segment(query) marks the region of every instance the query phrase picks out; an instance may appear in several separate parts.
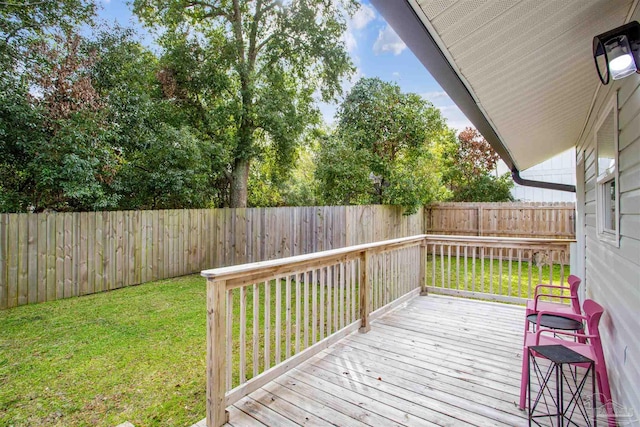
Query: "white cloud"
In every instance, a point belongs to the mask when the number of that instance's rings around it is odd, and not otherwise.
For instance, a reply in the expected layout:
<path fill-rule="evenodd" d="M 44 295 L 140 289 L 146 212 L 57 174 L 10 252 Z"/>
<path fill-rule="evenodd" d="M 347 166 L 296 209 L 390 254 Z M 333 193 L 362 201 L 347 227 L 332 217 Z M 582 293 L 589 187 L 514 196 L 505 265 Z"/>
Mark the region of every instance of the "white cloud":
<path fill-rule="evenodd" d="M 348 52 L 354 52 L 357 46 L 357 42 L 355 37 L 352 31 L 348 29 L 346 30 L 343 36 L 343 40 L 345 44 L 345 46 Z"/>
<path fill-rule="evenodd" d="M 464 119 L 458 120 L 449 120 L 447 121 L 447 125 L 451 128 L 455 129 L 457 134 L 464 130 L 464 129 L 468 127 L 475 128 L 473 124 L 465 117 L 462 118 Z"/>
<path fill-rule="evenodd" d="M 358 11 L 354 15 L 351 19 L 350 26 L 357 30 L 360 30 L 366 27 L 368 23 L 375 19 L 375 12 L 373 8 L 368 5 L 362 4 Z"/>
<path fill-rule="evenodd" d="M 472 123 L 469 120 L 455 104 L 452 105 L 438 106 L 435 107 L 440 109 L 441 113 L 447 120 L 447 125 L 451 128 L 455 129 L 459 132 L 468 127 L 474 127 Z"/>
<path fill-rule="evenodd" d="M 458 133 L 467 127 L 474 127 L 473 125 L 462 112 L 457 105 L 456 106 L 446 92 L 442 91 L 434 91 L 422 93 L 419 95 L 424 99 L 431 102 L 434 106 L 440 110 L 442 115 L 447 121 L 447 125 L 451 128 L 456 129 Z"/>
<path fill-rule="evenodd" d="M 391 27 L 387 25 L 384 29 L 379 31 L 378 37 L 373 46 L 373 50 L 376 55 L 383 53 L 391 52 L 395 55 L 399 55 L 403 51 L 406 49 L 406 45 L 399 37 Z"/>
<path fill-rule="evenodd" d="M 427 100 L 431 101 L 435 99 L 440 99 L 444 98 L 450 101 L 450 99 L 448 95 L 445 91 L 435 91 L 433 92 L 429 92 L 423 93 L 422 92 L 421 97 Z"/>
<path fill-rule="evenodd" d="M 440 109 L 443 114 L 446 112 L 459 110 L 459 108 L 455 105 L 447 105 L 445 106 L 437 106 L 436 108 Z"/>
<path fill-rule="evenodd" d="M 337 111 L 338 104 L 333 103 L 329 103 L 319 102 L 318 107 L 323 118 L 325 123 L 330 126 L 335 125 L 335 115 Z"/>
<path fill-rule="evenodd" d="M 393 78 L 394 77 L 399 78 L 401 76 L 400 72 L 396 72 L 398 71 L 392 73 Z"/>
<path fill-rule="evenodd" d="M 375 19 L 376 15 L 374 9 L 370 6 L 363 4 L 356 13 L 347 21 L 347 29 L 343 36 L 343 41 L 348 52 L 354 52 L 357 47 L 357 43 L 356 32 L 364 29 L 369 23 Z"/>

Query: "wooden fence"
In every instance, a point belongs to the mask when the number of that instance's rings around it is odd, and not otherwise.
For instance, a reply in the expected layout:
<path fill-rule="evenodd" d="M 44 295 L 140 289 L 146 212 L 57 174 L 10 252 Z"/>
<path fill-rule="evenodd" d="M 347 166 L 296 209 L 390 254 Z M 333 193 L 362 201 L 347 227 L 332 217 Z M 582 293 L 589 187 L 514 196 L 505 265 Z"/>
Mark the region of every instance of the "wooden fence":
<path fill-rule="evenodd" d="M 571 203 L 443 203 L 435 204 L 425 208 L 425 233 L 445 235 L 463 235 L 535 238 L 556 238 L 571 239 L 575 238 L 575 205 Z"/>
<path fill-rule="evenodd" d="M 410 216 L 403 216 L 401 209 L 388 206 L 361 206 L 135 211 L 31 214 L 0 214 L 0 309 L 111 290 L 155 280 L 195 273 L 205 269 L 272 259 L 420 234 L 425 232 L 433 234 L 573 238 L 575 215 L 572 204 L 463 204 L 436 204 Z"/>
<path fill-rule="evenodd" d="M 137 211 L 24 214 L 0 214 L 0 309 L 111 290 L 155 280 L 195 273 L 205 269 L 291 256 L 423 233 L 423 211 L 411 216 L 403 216 L 401 209 L 388 206 L 343 206 L 339 207 L 302 207 L 280 208 Z"/>

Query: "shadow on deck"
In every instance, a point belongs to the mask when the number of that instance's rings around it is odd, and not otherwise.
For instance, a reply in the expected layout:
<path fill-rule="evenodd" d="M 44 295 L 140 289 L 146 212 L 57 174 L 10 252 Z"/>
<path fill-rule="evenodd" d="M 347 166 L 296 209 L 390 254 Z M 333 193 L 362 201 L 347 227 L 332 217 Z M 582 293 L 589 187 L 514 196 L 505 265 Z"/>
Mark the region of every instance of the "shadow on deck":
<path fill-rule="evenodd" d="M 230 414 L 229 426 L 265 425 L 272 426 L 305 425 L 377 426 L 398 425 L 416 426 L 437 425 L 515 426 L 527 424 L 526 413 L 518 410 L 522 334 L 524 311 L 522 307 L 441 296 L 417 297 L 372 323 L 370 333 L 353 333 L 291 371 L 227 408 Z M 204 419 L 193 427 L 206 426 Z"/>

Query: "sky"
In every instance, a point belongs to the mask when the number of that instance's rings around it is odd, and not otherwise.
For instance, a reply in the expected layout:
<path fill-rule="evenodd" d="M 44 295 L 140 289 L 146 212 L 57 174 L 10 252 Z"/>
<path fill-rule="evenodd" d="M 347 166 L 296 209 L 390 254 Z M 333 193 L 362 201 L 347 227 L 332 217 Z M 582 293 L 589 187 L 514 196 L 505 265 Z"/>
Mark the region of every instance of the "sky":
<path fill-rule="evenodd" d="M 460 130 L 472 124 L 457 107 L 381 16 L 367 1 L 363 0 L 361 8 L 348 22 L 348 29 L 344 36 L 344 41 L 356 69 L 355 75 L 343 82 L 343 87 L 346 93 L 360 77 L 377 77 L 385 81 L 397 83 L 403 92 L 417 93 L 440 109 L 450 127 Z M 124 26 L 132 26 L 140 30 L 141 26 L 131 12 L 131 7 L 123 0 L 102 0 L 101 17 L 109 22 L 116 21 Z M 321 103 L 320 109 L 327 123 L 333 123 L 337 105 Z M 141 30 L 141 35 L 145 38 L 145 32 Z M 150 41 L 151 37 L 146 36 L 146 40 Z"/>

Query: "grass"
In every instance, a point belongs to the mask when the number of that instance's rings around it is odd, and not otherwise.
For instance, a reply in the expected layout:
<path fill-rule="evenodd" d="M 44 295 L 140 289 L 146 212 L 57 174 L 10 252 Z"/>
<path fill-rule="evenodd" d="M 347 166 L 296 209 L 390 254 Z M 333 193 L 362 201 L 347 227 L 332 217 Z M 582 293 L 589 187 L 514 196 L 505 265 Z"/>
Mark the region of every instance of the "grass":
<path fill-rule="evenodd" d="M 539 267 L 534 263 L 503 260 L 504 261 L 486 259 L 482 260 L 476 258 L 474 267 L 472 258 L 466 258 L 466 277 L 465 273 L 465 260 L 462 256 L 458 262 L 453 255 L 450 265 L 447 256 L 442 259 L 439 255 L 435 259 L 435 286 L 433 281 L 434 260 L 430 254 L 427 260 L 426 273 L 428 285 L 440 288 L 447 288 L 526 298 L 531 298 L 537 284 L 550 282 L 550 268 L 548 264 Z M 553 285 L 559 285 L 563 279 L 565 287 L 569 271 L 568 266 L 554 264 L 551 273 Z M 553 295 L 559 295 L 559 290 L 553 290 Z M 529 275 L 531 275 L 531 287 L 529 291 Z M 521 272 L 521 280 L 517 280 L 519 271 Z M 511 275 L 508 268 L 511 267 Z M 444 270 L 444 282 L 442 280 Z"/>
<path fill-rule="evenodd" d="M 138 426 L 189 426 L 205 416 L 206 330 L 206 284 L 202 277 L 196 275 L 150 283 L 104 293 L 0 311 L 0 426 L 114 426 L 127 420 Z M 234 291 L 233 332 L 234 340 L 233 385 L 239 384 L 240 290 Z M 246 291 L 247 307 L 247 380 L 253 376 L 253 347 L 251 338 L 253 322 L 253 287 L 249 286 Z M 264 371 L 265 287 L 259 286 L 259 372 Z M 276 285 L 272 280 L 270 296 L 270 364 L 275 365 L 275 319 Z M 286 286 L 282 280 L 281 295 L 283 307 L 281 320 L 283 333 L 280 338 L 283 360 L 286 347 L 284 336 L 286 316 L 285 310 Z M 291 352 L 295 353 L 295 332 L 297 320 L 295 313 L 295 281 L 291 286 L 292 329 Z M 304 349 L 305 324 L 301 317 L 300 350 Z M 319 314 L 316 326 L 316 341 L 320 339 Z M 312 330 L 309 324 L 308 336 L 311 345 Z M 301 290 L 300 300 L 302 304 L 304 294 Z M 319 286 L 316 296 L 320 303 Z"/>
<path fill-rule="evenodd" d="M 0 311 L 0 426 L 113 426 L 128 420 L 137 426 L 188 426 L 202 419 L 205 413 L 206 316 L 205 281 L 199 276 L 188 276 L 99 294 Z"/>

